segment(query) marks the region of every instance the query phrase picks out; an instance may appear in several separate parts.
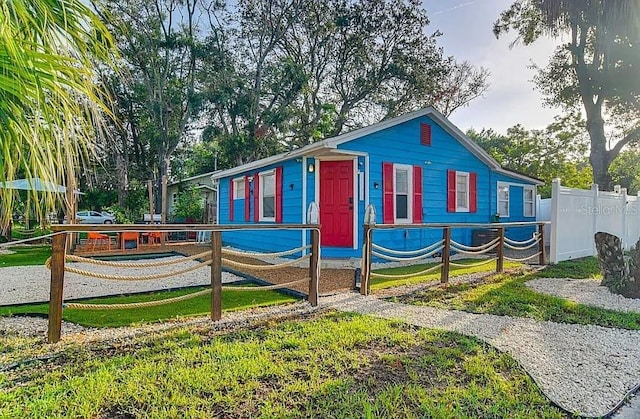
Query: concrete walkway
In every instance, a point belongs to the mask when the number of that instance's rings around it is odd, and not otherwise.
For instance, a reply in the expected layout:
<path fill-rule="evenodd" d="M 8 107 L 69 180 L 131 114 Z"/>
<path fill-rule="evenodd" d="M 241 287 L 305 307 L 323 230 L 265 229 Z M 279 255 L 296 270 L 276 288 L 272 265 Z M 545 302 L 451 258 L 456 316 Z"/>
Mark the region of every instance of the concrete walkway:
<path fill-rule="evenodd" d="M 620 403 L 630 391 L 640 384 L 640 331 L 635 331 L 588 325 L 565 324 L 504 316 L 471 313 L 387 302 L 373 297 L 366 297 L 353 293 L 323 297 L 320 302 L 322 306 L 339 310 L 366 314 L 388 319 L 399 319 L 413 325 L 452 331 L 476 337 L 513 356 L 533 378 L 548 398 L 566 410 L 584 416 L 599 417 L 606 414 Z"/>

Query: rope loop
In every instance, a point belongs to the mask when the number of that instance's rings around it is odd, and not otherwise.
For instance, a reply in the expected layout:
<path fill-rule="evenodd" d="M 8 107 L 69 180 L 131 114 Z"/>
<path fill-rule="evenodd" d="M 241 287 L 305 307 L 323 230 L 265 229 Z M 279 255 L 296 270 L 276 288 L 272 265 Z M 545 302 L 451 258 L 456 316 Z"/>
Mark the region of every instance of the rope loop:
<path fill-rule="evenodd" d="M 463 250 L 470 251 L 478 251 L 483 250 L 492 246 L 500 241 L 500 237 L 496 237 L 496 238 L 487 243 L 484 244 L 479 246 L 468 246 L 457 242 L 453 240 L 450 241 L 451 245 Z"/>
<path fill-rule="evenodd" d="M 286 283 L 269 285 L 261 286 L 250 287 L 244 286 L 222 286 L 223 290 L 248 291 L 274 290 L 285 288 L 298 284 L 309 283 L 310 278 L 305 278 L 300 280 L 292 281 Z"/>
<path fill-rule="evenodd" d="M 534 233 L 533 237 L 529 239 L 522 241 L 518 241 L 510 239 L 507 237 L 504 238 L 505 242 L 510 244 L 514 246 L 521 246 L 526 245 L 534 241 L 538 242 L 540 237 L 539 233 Z"/>
<path fill-rule="evenodd" d="M 306 260 L 310 258 L 310 255 L 306 255 L 297 259 L 282 263 L 278 264 L 262 265 L 247 264 L 239 262 L 224 258 L 222 260 L 223 265 L 225 265 L 242 269 L 243 268 L 249 269 L 264 270 L 272 270 L 276 269 L 290 266 L 300 261 Z"/>
<path fill-rule="evenodd" d="M 538 239 L 526 247 L 514 246 L 509 243 L 505 242 L 504 245 L 507 248 L 518 251 L 525 250 L 532 248 L 538 245 L 540 241 L 539 237 Z"/>
<path fill-rule="evenodd" d="M 457 248 L 458 247 L 452 243 L 451 250 L 456 252 L 458 253 L 470 255 L 479 255 L 484 254 L 496 248 L 499 244 L 499 242 L 497 242 L 490 246 L 482 250 L 476 251 L 469 251 Z"/>
<path fill-rule="evenodd" d="M 514 262 L 523 262 L 533 258 L 538 257 L 541 253 L 542 252 L 538 252 L 530 256 L 523 258 L 514 258 L 506 257 L 505 255 L 504 259 Z"/>
<path fill-rule="evenodd" d="M 289 250 L 280 252 L 268 253 L 258 253 L 241 251 L 229 249 L 222 249 L 222 253 L 225 254 L 234 256 L 257 257 L 273 257 L 286 256 L 294 254 L 311 248 L 311 245 L 304 246 Z"/>
<path fill-rule="evenodd" d="M 65 266 L 65 271 L 91 277 L 102 279 L 125 281 L 153 280 L 166 278 L 194 271 L 203 267 L 211 264 L 213 260 L 209 260 L 184 269 L 170 272 L 138 276 L 124 276 L 107 274 L 88 271 L 83 270 L 68 266 Z M 50 260 L 47 260 L 46 265 L 50 270 Z"/>
<path fill-rule="evenodd" d="M 63 304 L 63 308 L 86 310 L 111 310 L 128 309 L 150 307 L 158 306 L 187 300 L 211 293 L 211 288 L 184 295 L 176 297 L 153 301 L 132 303 L 110 304 L 97 304 L 75 303 L 67 303 Z"/>
<path fill-rule="evenodd" d="M 202 258 L 207 256 L 211 256 L 211 250 L 194 255 L 176 260 L 165 261 L 146 263 L 124 262 L 105 261 L 103 260 L 82 257 L 74 255 L 66 255 L 66 259 L 72 261 L 81 262 L 104 266 L 132 268 L 143 268 L 167 266 L 186 262 Z"/>
<path fill-rule="evenodd" d="M 492 258 L 481 262 L 472 264 L 464 264 L 456 263 L 451 261 L 449 262 L 451 266 L 461 267 L 465 268 L 482 266 L 497 260 L 497 258 Z"/>
<path fill-rule="evenodd" d="M 371 272 L 370 276 L 372 277 L 391 279 L 404 279 L 418 276 L 426 274 L 435 271 L 444 265 L 441 263 L 422 271 L 414 273 L 406 274 L 395 275 L 383 274 Z"/>
<path fill-rule="evenodd" d="M 432 251 L 433 249 L 437 248 L 443 244 L 444 240 L 442 239 L 437 242 L 424 248 L 420 249 L 405 251 L 394 250 L 372 243 L 372 248 L 392 255 L 404 255 L 408 256 Z"/>
<path fill-rule="evenodd" d="M 429 257 L 442 250 L 444 246 L 441 245 L 427 253 L 413 257 L 396 257 L 387 255 L 374 251 L 371 252 L 374 256 L 391 261 L 402 262 L 416 261 L 425 259 Z"/>

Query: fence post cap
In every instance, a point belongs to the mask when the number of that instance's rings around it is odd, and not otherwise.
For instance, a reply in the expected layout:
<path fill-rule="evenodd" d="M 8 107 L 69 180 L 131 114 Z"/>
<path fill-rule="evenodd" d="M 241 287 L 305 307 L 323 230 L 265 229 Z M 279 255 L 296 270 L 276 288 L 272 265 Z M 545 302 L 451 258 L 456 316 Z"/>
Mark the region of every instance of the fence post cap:
<path fill-rule="evenodd" d="M 376 216 L 375 207 L 374 205 L 370 203 L 367 207 L 365 211 L 364 223 L 365 225 L 372 226 L 376 224 Z"/>
<path fill-rule="evenodd" d="M 312 201 L 309 205 L 307 212 L 307 223 L 310 224 L 319 224 L 319 208 L 316 202 Z"/>

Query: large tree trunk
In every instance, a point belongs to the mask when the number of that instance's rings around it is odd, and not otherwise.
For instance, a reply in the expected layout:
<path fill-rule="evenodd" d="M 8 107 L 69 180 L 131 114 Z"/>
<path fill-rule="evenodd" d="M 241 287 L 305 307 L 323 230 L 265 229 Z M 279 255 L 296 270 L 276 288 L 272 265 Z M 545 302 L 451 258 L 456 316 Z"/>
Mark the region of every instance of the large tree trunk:
<path fill-rule="evenodd" d="M 587 118 L 587 128 L 590 138 L 590 154 L 589 158 L 593 173 L 593 180 L 598 186 L 600 190 L 612 190 L 612 181 L 609 172 L 609 167 L 613 158 L 612 153 L 606 149 L 606 138 L 604 130 L 604 121 L 599 113 Z"/>

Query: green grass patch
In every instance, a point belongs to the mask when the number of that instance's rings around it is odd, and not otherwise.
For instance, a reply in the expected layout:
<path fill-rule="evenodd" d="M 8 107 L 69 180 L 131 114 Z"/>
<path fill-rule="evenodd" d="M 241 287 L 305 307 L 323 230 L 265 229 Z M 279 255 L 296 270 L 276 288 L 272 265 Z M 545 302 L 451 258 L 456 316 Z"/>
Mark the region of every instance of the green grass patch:
<path fill-rule="evenodd" d="M 553 418 L 569 417 L 551 404 L 512 358 L 475 339 L 447 332 L 411 328 L 403 323 L 349 314 L 329 314 L 309 320 L 290 321 L 219 334 L 208 328 L 184 328 L 136 338 L 108 347 L 69 347 L 59 356 L 48 363 L 13 370 L 0 380 L 0 417 L 179 417 L 200 418 L 223 417 L 292 418 L 359 418 L 422 417 L 489 418 L 520 417 Z"/>
<path fill-rule="evenodd" d="M 440 279 L 440 269 L 430 273 L 404 279 L 372 278 L 371 283 L 371 289 L 374 290 L 406 285 L 411 285 Z M 372 272 L 389 275 L 405 275 L 420 272 L 433 267 L 439 264 L 439 262 L 430 263 L 390 268 L 386 268 L 373 270 Z M 496 262 L 490 262 L 480 266 L 475 266 L 463 267 L 451 266 L 449 277 L 453 277 L 468 274 L 483 272 L 495 272 L 496 268 Z M 476 259 L 454 260 L 455 263 L 469 265 L 473 265 L 482 261 Z M 522 265 L 519 263 L 505 261 L 504 268 L 513 268 Z"/>
<path fill-rule="evenodd" d="M 43 265 L 47 259 L 51 256 L 51 246 L 13 246 L 8 249 L 16 253 L 8 254 L 0 254 L 0 268 L 16 266 L 22 266 Z"/>
<path fill-rule="evenodd" d="M 517 270 L 494 276 L 481 283 L 452 285 L 444 288 L 436 287 L 409 295 L 395 298 L 394 300 L 406 303 L 472 312 L 532 318 L 538 320 L 546 320 L 565 323 L 588 324 L 636 330 L 640 330 L 640 313 L 626 313 L 583 305 L 561 298 L 534 292 L 525 285 L 528 280 L 543 277 L 599 278 L 599 271 L 596 258 L 585 258 L 561 263 L 554 266 L 550 266 L 539 272 L 533 273 L 521 270 Z"/>
<path fill-rule="evenodd" d="M 110 310 L 90 310 L 66 308 L 63 311 L 63 319 L 71 322 L 90 327 L 117 327 L 143 323 L 151 323 L 171 319 L 204 315 L 210 314 L 210 295 L 203 295 L 192 299 L 159 306 L 138 308 Z M 275 291 L 257 290 L 255 291 L 245 291 L 223 290 L 222 296 L 223 310 L 228 311 L 240 310 L 252 307 L 266 306 L 294 302 L 294 298 Z M 152 301 L 171 298 L 198 291 L 205 287 L 194 289 L 186 289 L 170 291 L 161 291 L 134 295 L 91 299 L 81 302 L 89 304 L 117 304 Z M 0 307 L 0 316 L 29 314 L 34 315 L 47 315 L 49 304 L 45 303 L 19 306 L 8 306 Z"/>

